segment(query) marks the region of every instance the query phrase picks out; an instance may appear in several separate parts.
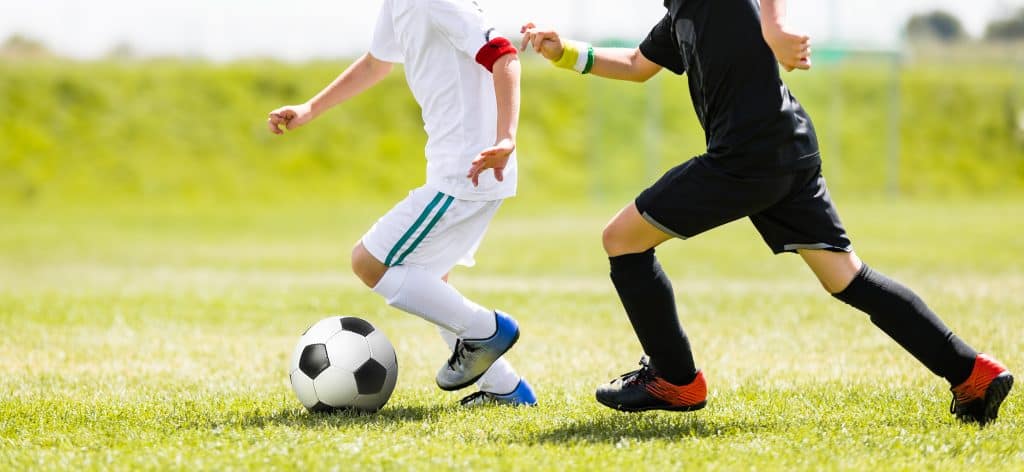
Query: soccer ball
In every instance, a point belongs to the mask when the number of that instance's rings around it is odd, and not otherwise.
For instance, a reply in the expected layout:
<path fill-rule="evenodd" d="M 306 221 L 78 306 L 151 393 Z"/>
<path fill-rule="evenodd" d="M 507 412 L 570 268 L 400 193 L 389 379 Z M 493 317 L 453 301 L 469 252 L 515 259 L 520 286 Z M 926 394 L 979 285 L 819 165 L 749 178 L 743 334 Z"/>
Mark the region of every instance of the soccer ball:
<path fill-rule="evenodd" d="M 398 371 L 397 358 L 393 347 L 383 332 L 374 328 L 370 323 L 360 318 L 336 316 L 324 319 L 311 326 L 300 338 L 292 356 L 289 371 L 291 385 L 300 402 L 311 412 L 329 412 L 340 410 L 377 411 L 388 401 L 395 387 Z"/>

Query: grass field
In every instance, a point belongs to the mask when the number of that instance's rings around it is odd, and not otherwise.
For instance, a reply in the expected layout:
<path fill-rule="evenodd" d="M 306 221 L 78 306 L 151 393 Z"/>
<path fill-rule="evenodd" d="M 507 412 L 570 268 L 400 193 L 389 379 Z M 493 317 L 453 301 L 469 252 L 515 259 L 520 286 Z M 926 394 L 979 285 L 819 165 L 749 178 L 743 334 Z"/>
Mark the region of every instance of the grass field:
<path fill-rule="evenodd" d="M 608 280 L 598 234 L 615 207 L 538 208 L 513 201 L 500 213 L 479 255 L 480 267 L 455 272 L 453 281 L 468 295 L 517 315 L 525 333 L 510 358 L 538 389 L 542 406 L 531 409 L 486 408 L 467 411 L 455 406 L 459 396 L 435 389 L 432 376 L 446 355 L 442 341 L 424 321 L 388 308 L 348 273 L 348 249 L 387 204 L 185 208 L 166 205 L 85 209 L 34 207 L 0 209 L 0 470 L 160 469 L 221 470 L 263 468 L 319 470 L 414 469 L 685 469 L 1024 470 L 1024 415 L 1019 392 L 1011 394 L 997 423 L 985 429 L 957 424 L 947 412 L 949 397 L 946 387 L 868 323 L 867 317 L 827 297 L 796 257 L 771 257 L 747 222 L 738 223 L 689 242 L 670 244 L 659 252 L 675 284 L 682 316 L 712 388 L 709 407 L 699 413 L 626 415 L 602 408 L 592 398 L 595 385 L 632 368 L 641 354 Z M 859 253 L 873 266 L 912 285 L 968 341 L 1024 371 L 1024 240 L 1020 236 L 1023 201 L 930 202 L 916 201 L 861 201 L 838 196 Z M 396 395 L 377 415 L 309 415 L 301 408 L 287 384 L 287 356 L 305 326 L 331 313 L 363 316 L 384 329 L 396 347 L 401 368 Z"/>

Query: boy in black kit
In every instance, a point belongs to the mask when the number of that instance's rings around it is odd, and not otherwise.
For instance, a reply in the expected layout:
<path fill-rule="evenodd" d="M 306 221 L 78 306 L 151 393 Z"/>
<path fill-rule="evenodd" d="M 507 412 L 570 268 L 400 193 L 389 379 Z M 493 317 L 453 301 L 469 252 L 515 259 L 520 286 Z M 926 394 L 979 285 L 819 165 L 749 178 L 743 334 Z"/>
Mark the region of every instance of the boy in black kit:
<path fill-rule="evenodd" d="M 960 420 L 984 424 L 997 418 L 998 409 L 1012 387 L 1013 375 L 993 357 L 978 353 L 960 339 L 909 289 L 866 266 L 855 254 L 823 180 L 817 140 L 811 120 L 780 78 L 779 63 L 787 70 L 811 68 L 809 38 L 785 30 L 785 0 L 761 0 L 761 13 L 755 0 L 665 0 L 666 14 L 637 49 L 601 48 L 560 38 L 557 32 L 528 24 L 523 27 L 523 50 L 530 46 L 560 67 L 614 79 L 644 82 L 665 68 L 687 76 L 693 105 L 707 138 L 707 152 L 671 170 L 621 211 L 606 227 L 602 239 L 611 264 L 611 278 L 646 354 L 640 368 L 597 388 L 597 400 L 608 407 L 624 411 L 664 410 L 691 411 L 705 407 L 707 391 L 704 375 L 695 365 L 688 339 L 678 321 L 671 283 L 655 257 L 655 247 L 672 238 L 685 239 L 747 216 L 774 253 L 798 253 L 832 296 L 870 315 L 870 320 L 936 374 L 950 382 L 954 398 L 951 410 Z"/>

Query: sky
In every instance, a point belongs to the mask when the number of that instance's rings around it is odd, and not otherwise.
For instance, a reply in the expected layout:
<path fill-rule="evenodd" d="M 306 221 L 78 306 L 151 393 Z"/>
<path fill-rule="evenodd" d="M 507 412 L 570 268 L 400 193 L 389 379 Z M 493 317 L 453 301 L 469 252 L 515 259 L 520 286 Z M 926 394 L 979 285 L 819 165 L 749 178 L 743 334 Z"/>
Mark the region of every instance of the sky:
<path fill-rule="evenodd" d="M 0 41 L 16 33 L 40 40 L 60 54 L 84 59 L 102 57 L 117 44 L 128 44 L 141 55 L 178 55 L 224 60 L 252 57 L 270 57 L 293 61 L 358 55 L 367 48 L 381 0 L 293 0 L 289 2 L 265 0 L 180 0 L 155 2 L 144 0 L 1 0 L 0 5 Z M 789 0 L 790 24 L 819 42 L 837 39 L 861 47 L 892 49 L 898 42 L 901 28 L 911 14 L 943 8 L 957 15 L 971 34 L 979 37 L 990 19 L 1008 16 L 1014 9 L 1024 7 L 1024 0 Z M 639 41 L 664 12 L 661 0 L 479 0 L 493 23 L 510 37 L 527 20 L 551 26 L 579 39 L 614 37 Z"/>

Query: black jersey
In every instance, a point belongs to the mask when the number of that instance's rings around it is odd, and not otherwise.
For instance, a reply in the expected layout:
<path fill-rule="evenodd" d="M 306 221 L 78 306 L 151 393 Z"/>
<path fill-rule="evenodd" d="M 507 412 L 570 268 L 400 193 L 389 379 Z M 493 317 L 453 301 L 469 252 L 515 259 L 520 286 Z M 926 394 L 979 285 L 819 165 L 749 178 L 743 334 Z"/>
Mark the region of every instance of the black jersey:
<path fill-rule="evenodd" d="M 781 174 L 820 165 L 818 144 L 811 120 L 781 79 L 778 65 L 772 52 L 762 37 L 757 0 L 665 0 L 667 14 L 654 28 L 640 46 L 641 53 L 648 59 L 678 74 L 687 73 L 692 102 L 706 135 L 708 163 L 727 171 L 743 174 Z"/>

